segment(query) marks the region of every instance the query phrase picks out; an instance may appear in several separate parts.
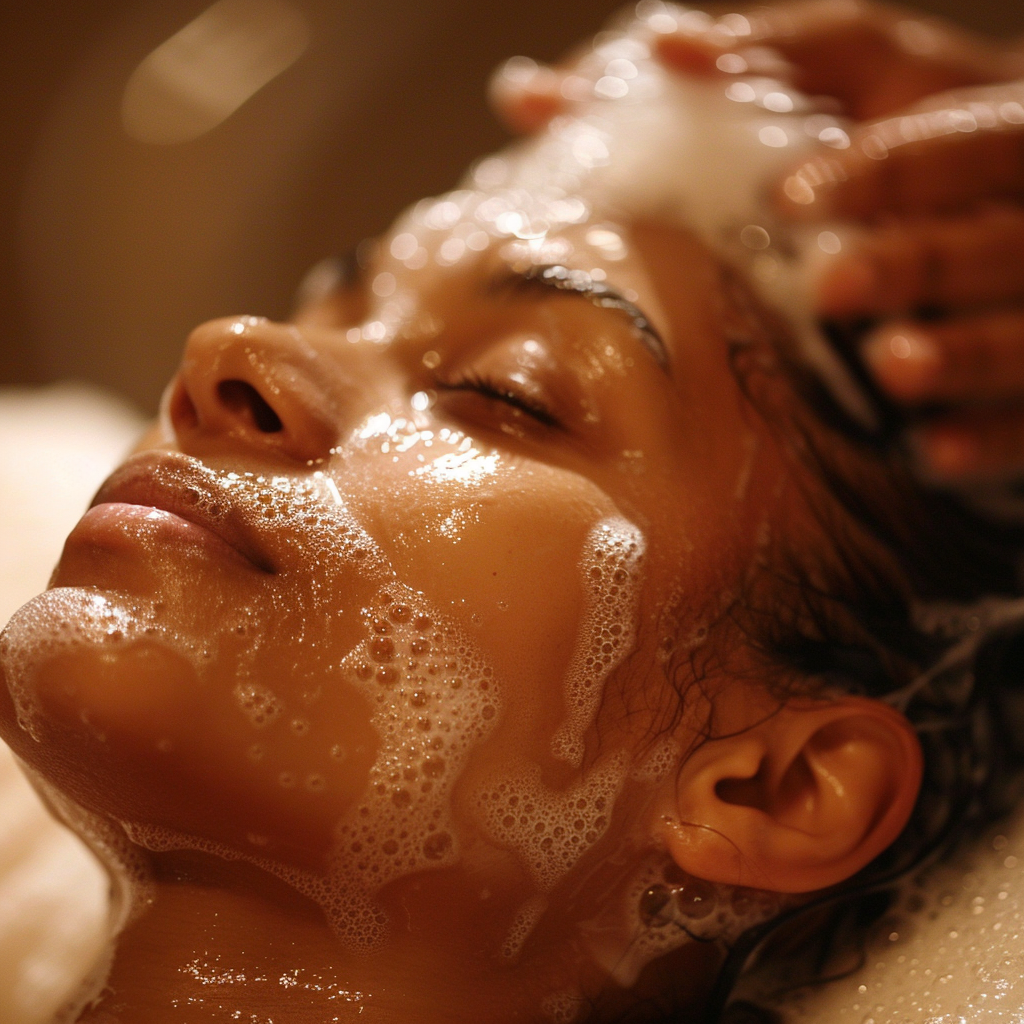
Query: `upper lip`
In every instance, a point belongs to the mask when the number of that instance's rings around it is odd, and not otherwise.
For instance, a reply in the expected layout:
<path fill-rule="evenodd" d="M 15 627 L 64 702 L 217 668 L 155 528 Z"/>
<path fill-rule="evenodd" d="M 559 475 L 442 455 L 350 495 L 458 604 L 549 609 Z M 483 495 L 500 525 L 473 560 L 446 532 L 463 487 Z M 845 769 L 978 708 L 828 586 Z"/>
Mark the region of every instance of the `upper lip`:
<path fill-rule="evenodd" d="M 238 494 L 229 494 L 214 471 L 196 459 L 177 452 L 147 452 L 131 457 L 108 477 L 95 496 L 91 505 L 115 502 L 155 508 L 169 512 L 212 532 L 261 570 L 274 573 L 275 567 L 246 524 L 247 509 L 239 503 Z"/>

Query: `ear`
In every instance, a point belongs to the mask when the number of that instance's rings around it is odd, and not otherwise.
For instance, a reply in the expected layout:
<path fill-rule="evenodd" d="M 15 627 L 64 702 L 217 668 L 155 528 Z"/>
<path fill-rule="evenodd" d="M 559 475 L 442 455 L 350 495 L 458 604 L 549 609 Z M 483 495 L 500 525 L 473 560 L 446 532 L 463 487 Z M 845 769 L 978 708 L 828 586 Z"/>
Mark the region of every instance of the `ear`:
<path fill-rule="evenodd" d="M 710 881 L 792 893 L 821 890 L 851 877 L 894 841 L 909 819 L 923 776 L 920 743 L 908 721 L 897 711 L 877 701 L 853 697 L 830 701 L 793 701 L 749 729 L 704 743 L 681 767 L 671 799 L 673 805 L 663 818 L 663 837 L 675 861 L 686 873 Z"/>

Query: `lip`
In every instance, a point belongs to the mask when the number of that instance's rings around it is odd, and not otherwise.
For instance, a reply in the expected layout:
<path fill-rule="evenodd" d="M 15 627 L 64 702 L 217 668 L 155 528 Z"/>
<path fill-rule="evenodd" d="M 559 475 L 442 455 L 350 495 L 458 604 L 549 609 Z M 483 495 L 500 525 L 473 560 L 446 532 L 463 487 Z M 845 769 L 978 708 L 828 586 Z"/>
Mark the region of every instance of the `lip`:
<path fill-rule="evenodd" d="M 201 462 L 183 454 L 171 452 L 147 452 L 130 458 L 109 477 L 100 488 L 80 526 L 100 530 L 129 529 L 140 520 L 147 519 L 179 542 L 199 545 L 214 553 L 225 546 L 263 572 L 275 573 L 274 564 L 246 526 L 247 509 L 240 507 L 237 495 L 230 495 L 219 485 L 214 473 Z M 153 517 L 153 511 L 164 514 Z"/>

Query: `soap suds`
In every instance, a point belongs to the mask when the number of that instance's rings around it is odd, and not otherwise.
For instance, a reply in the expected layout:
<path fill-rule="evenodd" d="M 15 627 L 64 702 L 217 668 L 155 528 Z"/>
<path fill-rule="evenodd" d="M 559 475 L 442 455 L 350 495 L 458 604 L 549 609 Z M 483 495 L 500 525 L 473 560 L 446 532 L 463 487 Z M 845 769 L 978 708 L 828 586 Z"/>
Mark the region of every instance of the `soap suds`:
<path fill-rule="evenodd" d="M 562 791 L 544 786 L 539 765 L 524 765 L 504 772 L 502 780 L 482 789 L 478 798 L 485 825 L 495 841 L 518 854 L 541 892 L 549 892 L 605 833 L 610 822 L 613 804 L 623 785 L 628 769 L 628 759 L 623 751 L 602 759 L 579 780 Z"/>
<path fill-rule="evenodd" d="M 565 681 L 567 719 L 553 738 L 552 751 L 555 756 L 577 767 L 583 762 L 585 732 L 592 724 L 601 699 L 605 682 L 635 643 L 641 574 L 646 548 L 645 540 L 637 527 L 619 516 L 601 521 L 587 539 L 581 564 L 586 599 L 579 638 Z"/>

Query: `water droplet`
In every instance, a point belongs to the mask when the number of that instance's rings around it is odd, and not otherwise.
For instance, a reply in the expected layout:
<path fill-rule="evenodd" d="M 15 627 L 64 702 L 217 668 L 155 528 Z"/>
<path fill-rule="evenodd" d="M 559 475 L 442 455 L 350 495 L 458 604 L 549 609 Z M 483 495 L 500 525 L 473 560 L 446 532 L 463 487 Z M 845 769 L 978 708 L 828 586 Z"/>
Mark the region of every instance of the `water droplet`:
<path fill-rule="evenodd" d="M 669 908 L 671 897 L 670 890 L 664 885 L 654 885 L 647 889 L 640 898 L 639 911 L 641 920 L 647 927 L 662 927 L 669 923 L 671 919 Z"/>
<path fill-rule="evenodd" d="M 397 604 L 390 609 L 390 617 L 393 622 L 401 624 L 409 621 L 412 614 L 411 610 L 407 605 Z"/>

